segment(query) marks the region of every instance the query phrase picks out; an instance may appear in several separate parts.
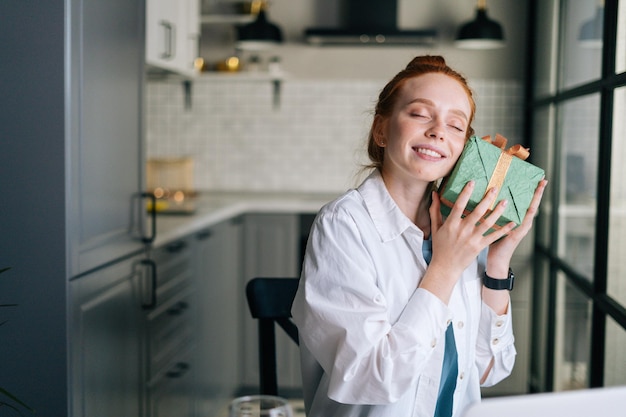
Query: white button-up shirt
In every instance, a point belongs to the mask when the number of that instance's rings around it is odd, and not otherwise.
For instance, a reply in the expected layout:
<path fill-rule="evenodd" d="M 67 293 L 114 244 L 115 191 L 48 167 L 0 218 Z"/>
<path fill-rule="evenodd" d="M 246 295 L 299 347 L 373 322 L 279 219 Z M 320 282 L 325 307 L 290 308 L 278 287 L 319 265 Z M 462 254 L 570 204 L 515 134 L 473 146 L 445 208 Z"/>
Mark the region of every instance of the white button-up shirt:
<path fill-rule="evenodd" d="M 482 257 L 467 268 L 455 286 L 448 305 L 428 291 L 417 287 L 428 266 L 422 256 L 423 232 L 402 213 L 388 193 L 377 169 L 358 188 L 350 191 L 321 209 L 311 230 L 298 291 L 291 311 L 299 329 L 305 402 L 308 417 L 386 416 L 391 417 L 430 416 L 434 413 L 441 375 L 446 326 L 452 321 L 458 354 L 458 375 L 453 405 L 453 415 L 459 415 L 469 404 L 480 401 L 479 381 L 493 359 L 494 365 L 483 385 L 491 386 L 510 374 L 516 354 L 509 306 L 507 315 L 499 316 L 481 301 L 481 277 L 486 267 Z"/>

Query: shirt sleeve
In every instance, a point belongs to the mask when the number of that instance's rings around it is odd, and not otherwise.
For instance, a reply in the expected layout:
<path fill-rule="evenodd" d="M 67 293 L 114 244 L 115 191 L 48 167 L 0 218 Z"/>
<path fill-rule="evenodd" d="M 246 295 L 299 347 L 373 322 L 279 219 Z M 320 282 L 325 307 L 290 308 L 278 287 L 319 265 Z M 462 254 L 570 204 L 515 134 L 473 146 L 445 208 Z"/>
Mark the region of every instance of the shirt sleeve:
<path fill-rule="evenodd" d="M 356 222 L 345 210 L 319 216 L 311 231 L 299 291 L 294 302 L 293 316 L 300 330 L 301 340 L 323 368 L 329 379 L 329 397 L 337 402 L 355 404 L 385 404 L 397 401 L 420 375 L 438 343 L 443 343 L 446 324 L 451 315 L 447 306 L 431 293 L 422 289 L 414 289 L 399 318 L 394 323 L 389 320 L 389 307 L 383 293 L 377 286 L 377 268 Z"/>
<path fill-rule="evenodd" d="M 513 331 L 511 306 L 509 300 L 509 306 L 505 315 L 497 315 L 488 305 L 483 302 L 476 351 L 476 364 L 481 378 L 485 373 L 493 359 L 493 366 L 482 385 L 485 387 L 492 386 L 509 376 L 513 369 L 516 353 Z"/>

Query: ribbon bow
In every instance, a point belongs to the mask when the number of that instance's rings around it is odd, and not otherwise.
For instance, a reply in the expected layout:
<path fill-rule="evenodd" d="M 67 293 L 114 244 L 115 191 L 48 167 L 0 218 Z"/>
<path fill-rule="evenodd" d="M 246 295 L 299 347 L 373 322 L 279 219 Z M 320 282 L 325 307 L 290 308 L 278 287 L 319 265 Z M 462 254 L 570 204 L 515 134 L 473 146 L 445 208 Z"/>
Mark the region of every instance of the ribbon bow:
<path fill-rule="evenodd" d="M 507 143 L 507 139 L 503 136 L 497 133 L 492 141 L 491 136 L 483 136 L 482 139 L 500 148 L 507 154 L 518 157 L 522 160 L 526 160 L 530 155 L 528 147 L 527 149 L 518 144 L 511 147 L 506 151 L 505 148 Z"/>
<path fill-rule="evenodd" d="M 485 194 L 494 187 L 497 187 L 499 191 L 503 184 L 512 160 L 513 156 L 520 158 L 522 160 L 526 160 L 529 155 L 529 149 L 525 148 L 518 144 L 511 147 L 507 150 L 505 150 L 507 139 L 503 136 L 497 133 L 492 141 L 490 136 L 485 136 L 481 138 L 489 143 L 498 147 L 502 150 L 496 166 L 493 172 L 486 189 Z M 492 211 L 498 200 L 494 200 L 491 209 Z"/>

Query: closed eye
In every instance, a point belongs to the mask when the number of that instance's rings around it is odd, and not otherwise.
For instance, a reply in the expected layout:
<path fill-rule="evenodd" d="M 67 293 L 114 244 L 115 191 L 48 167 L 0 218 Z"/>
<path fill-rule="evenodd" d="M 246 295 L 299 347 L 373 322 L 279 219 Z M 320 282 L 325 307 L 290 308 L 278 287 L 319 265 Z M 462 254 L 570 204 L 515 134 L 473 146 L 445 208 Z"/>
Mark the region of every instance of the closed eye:
<path fill-rule="evenodd" d="M 448 125 L 452 128 L 460 132 L 464 132 L 464 129 L 461 127 L 454 125 Z"/>

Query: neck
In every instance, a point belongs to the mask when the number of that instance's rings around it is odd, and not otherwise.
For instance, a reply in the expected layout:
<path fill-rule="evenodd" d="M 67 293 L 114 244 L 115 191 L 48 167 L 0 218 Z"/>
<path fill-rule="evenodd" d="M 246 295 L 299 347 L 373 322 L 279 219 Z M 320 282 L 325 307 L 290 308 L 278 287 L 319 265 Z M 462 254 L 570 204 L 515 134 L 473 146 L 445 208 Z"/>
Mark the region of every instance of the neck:
<path fill-rule="evenodd" d="M 429 209 L 431 201 L 430 194 L 431 188 L 430 183 L 426 182 L 413 181 L 409 184 L 394 181 L 383 173 L 382 177 L 388 192 L 399 208 L 414 224 L 424 232 L 425 237 L 430 236 L 430 218 Z"/>

